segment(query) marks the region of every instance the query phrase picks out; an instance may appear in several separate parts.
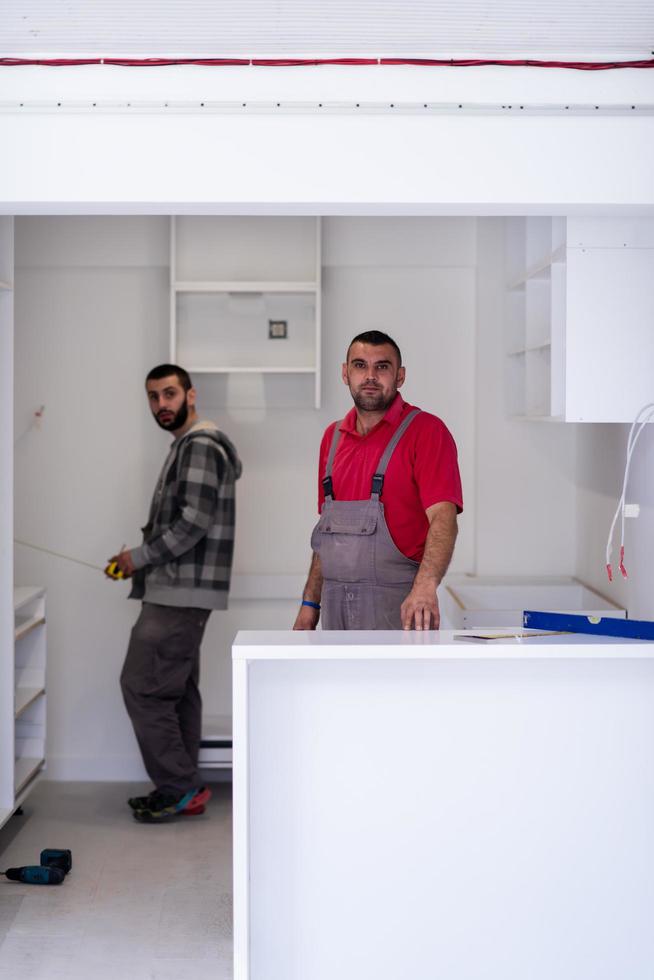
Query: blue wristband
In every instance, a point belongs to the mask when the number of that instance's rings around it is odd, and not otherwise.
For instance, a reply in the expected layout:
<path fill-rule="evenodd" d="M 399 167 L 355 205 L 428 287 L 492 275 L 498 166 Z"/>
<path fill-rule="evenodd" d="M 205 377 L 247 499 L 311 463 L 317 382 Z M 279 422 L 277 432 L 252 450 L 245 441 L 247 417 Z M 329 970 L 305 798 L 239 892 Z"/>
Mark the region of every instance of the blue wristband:
<path fill-rule="evenodd" d="M 320 604 L 309 600 L 304 600 L 303 598 L 301 605 L 304 606 L 308 606 L 319 611 L 321 608 Z"/>

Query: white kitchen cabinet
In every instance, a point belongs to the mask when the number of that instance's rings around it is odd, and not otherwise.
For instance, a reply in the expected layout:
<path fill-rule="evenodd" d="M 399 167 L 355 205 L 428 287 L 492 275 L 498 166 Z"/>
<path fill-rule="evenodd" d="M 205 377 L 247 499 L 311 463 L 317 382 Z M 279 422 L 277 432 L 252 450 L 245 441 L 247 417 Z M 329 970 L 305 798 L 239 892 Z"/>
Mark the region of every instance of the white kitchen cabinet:
<path fill-rule="evenodd" d="M 653 399 L 654 332 L 651 327 L 654 304 L 654 219 L 532 217 L 507 220 L 507 284 L 505 308 L 508 412 L 523 418 L 590 422 L 631 422 L 642 406 Z"/>
<path fill-rule="evenodd" d="M 288 380 L 308 378 L 313 382 L 313 400 L 316 408 L 320 407 L 320 356 L 321 234 L 320 218 L 256 217 L 175 217 L 171 219 L 170 360 L 183 365 L 192 375 L 284 375 Z"/>

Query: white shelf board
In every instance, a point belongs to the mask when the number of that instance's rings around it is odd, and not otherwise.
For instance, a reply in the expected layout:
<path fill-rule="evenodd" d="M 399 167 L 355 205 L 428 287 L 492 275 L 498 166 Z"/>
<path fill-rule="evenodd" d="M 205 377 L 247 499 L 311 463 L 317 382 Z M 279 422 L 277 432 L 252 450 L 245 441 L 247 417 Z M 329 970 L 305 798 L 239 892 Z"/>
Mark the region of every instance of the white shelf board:
<path fill-rule="evenodd" d="M 511 357 L 520 356 L 530 352 L 536 352 L 551 349 L 551 343 L 550 341 L 528 346 L 509 351 L 507 356 Z"/>
<path fill-rule="evenodd" d="M 17 798 L 23 789 L 24 790 L 33 777 L 38 773 L 43 766 L 45 762 L 44 758 L 34 759 L 36 758 L 24 757 L 16 760 L 14 781 L 15 783 L 15 794 Z"/>
<path fill-rule="evenodd" d="M 38 614 L 21 623 L 15 629 L 15 640 L 19 641 L 35 628 L 46 623 L 45 616 Z"/>
<path fill-rule="evenodd" d="M 509 416 L 510 419 L 517 420 L 525 420 L 543 422 L 559 422 L 564 421 L 564 416 L 562 415 L 539 414 L 533 413 L 517 413 Z"/>
<path fill-rule="evenodd" d="M 262 374 L 266 373 L 273 374 L 316 374 L 316 367 L 260 366 L 230 366 L 224 367 L 192 366 L 187 368 L 189 374 L 228 374 L 232 373 L 249 374 Z"/>
<path fill-rule="evenodd" d="M 14 611 L 17 612 L 24 606 L 36 599 L 45 595 L 45 587 L 24 586 L 14 588 L 13 593 L 14 607 Z"/>
<path fill-rule="evenodd" d="M 11 808 L 0 808 L 0 829 L 8 821 L 15 811 L 16 807 Z"/>
<path fill-rule="evenodd" d="M 192 293 L 316 293 L 318 287 L 316 282 L 290 281 L 188 281 L 178 281 L 172 283 L 172 287 L 175 292 Z"/>
<path fill-rule="evenodd" d="M 559 246 L 553 252 L 531 267 L 518 277 L 508 283 L 507 288 L 511 291 L 522 288 L 528 280 L 541 277 L 546 277 L 549 273 L 551 267 L 554 263 L 563 261 L 565 257 L 565 246 Z"/>
<path fill-rule="evenodd" d="M 15 717 L 17 718 L 32 704 L 40 697 L 44 695 L 45 691 L 44 687 L 17 687 L 15 694 Z"/>

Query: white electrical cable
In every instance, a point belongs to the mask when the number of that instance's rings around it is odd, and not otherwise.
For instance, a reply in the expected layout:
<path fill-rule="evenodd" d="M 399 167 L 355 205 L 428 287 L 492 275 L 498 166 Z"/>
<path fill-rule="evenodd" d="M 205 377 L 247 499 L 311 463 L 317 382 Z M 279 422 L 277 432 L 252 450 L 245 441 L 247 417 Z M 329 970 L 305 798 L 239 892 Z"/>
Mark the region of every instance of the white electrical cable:
<path fill-rule="evenodd" d="M 654 403 L 648 403 L 640 409 L 631 426 L 628 441 L 625 468 L 622 491 L 610 528 L 607 542 L 606 555 L 606 565 L 609 581 L 612 581 L 612 566 L 611 562 L 612 550 L 612 539 L 619 515 L 621 514 L 621 524 L 620 557 L 619 568 L 624 578 L 628 576 L 624 564 L 625 515 L 627 487 L 631 463 L 636 444 L 643 430 L 654 415 Z M 647 413 L 643 419 L 643 413 Z"/>

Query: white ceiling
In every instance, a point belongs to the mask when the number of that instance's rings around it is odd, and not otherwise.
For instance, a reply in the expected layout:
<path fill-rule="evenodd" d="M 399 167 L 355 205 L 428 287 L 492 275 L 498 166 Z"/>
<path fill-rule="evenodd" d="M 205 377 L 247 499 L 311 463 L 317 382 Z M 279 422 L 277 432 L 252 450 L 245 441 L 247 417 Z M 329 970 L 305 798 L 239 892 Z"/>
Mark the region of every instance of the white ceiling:
<path fill-rule="evenodd" d="M 0 56 L 106 55 L 143 57 L 160 55 L 193 57 L 210 56 L 434 56 L 524 57 L 585 56 L 592 59 L 648 59 L 654 47 L 654 2 L 648 0 L 461 0 L 255 0 L 53 0 L 4 0 L 0 33 Z"/>

